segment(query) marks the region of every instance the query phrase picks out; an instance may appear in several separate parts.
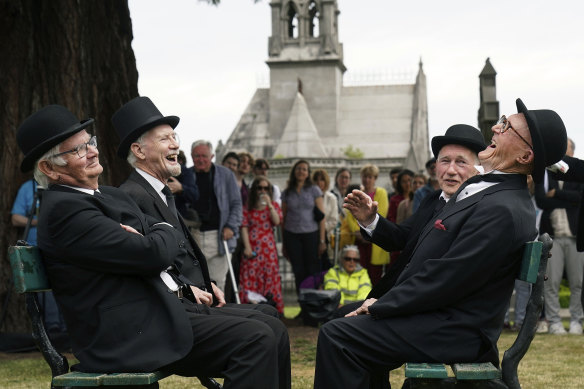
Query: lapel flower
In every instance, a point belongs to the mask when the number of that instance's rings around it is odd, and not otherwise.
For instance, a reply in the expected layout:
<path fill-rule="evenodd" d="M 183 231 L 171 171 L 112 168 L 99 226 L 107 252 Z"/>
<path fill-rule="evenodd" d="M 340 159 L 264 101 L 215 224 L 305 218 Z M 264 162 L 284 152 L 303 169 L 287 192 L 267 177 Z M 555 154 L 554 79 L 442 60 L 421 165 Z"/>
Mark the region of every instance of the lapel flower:
<path fill-rule="evenodd" d="M 439 230 L 446 230 L 446 228 L 442 223 L 442 219 L 437 219 L 434 224 L 434 228 L 438 229 Z"/>

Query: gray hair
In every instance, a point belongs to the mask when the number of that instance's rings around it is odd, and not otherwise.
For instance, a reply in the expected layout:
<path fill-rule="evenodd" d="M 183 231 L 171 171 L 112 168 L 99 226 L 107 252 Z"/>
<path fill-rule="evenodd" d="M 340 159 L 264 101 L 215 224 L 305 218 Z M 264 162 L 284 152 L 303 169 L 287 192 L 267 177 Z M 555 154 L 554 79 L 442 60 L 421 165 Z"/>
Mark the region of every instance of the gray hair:
<path fill-rule="evenodd" d="M 67 161 L 61 156 L 56 157 L 54 156 L 60 152 L 60 147 L 62 143 L 60 143 L 48 151 L 36 161 L 34 169 L 34 178 L 41 188 L 48 188 L 49 182 L 49 177 L 42 172 L 38 167 L 39 162 L 45 160 L 55 165 L 60 166 L 67 166 Z"/>
<path fill-rule="evenodd" d="M 345 245 L 342 250 L 341 256 L 342 254 L 343 258 L 345 254 L 349 251 L 353 251 L 357 253 L 357 258 L 360 258 L 360 255 L 358 247 L 355 245 Z"/>
<path fill-rule="evenodd" d="M 137 161 L 137 157 L 135 155 L 132 151 L 130 146 L 130 149 L 128 150 L 127 161 L 131 166 L 135 168 L 135 165 Z M 145 137 L 149 133 L 147 132 L 143 134 L 135 141 L 131 143 L 138 143 L 141 148 L 144 144 Z"/>
<path fill-rule="evenodd" d="M 206 140 L 198 140 L 194 142 L 193 141 L 191 148 L 191 152 L 197 147 L 203 145 L 207 146 L 211 155 L 213 155 L 213 146 L 211 142 Z"/>

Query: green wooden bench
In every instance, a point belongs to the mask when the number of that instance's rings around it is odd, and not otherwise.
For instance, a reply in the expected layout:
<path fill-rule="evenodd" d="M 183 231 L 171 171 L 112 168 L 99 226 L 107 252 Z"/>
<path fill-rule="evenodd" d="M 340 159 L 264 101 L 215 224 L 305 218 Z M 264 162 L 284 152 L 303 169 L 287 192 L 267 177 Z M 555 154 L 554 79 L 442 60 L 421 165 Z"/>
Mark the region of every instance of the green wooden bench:
<path fill-rule="evenodd" d="M 525 319 L 514 343 L 504 354 L 500 370 L 491 363 L 462 363 L 450 365 L 451 372 L 445 364 L 427 363 L 405 363 L 405 381 L 402 389 L 431 388 L 494 388 L 521 389 L 517 373 L 518 364 L 527 351 L 535 334 L 538 320 L 543 306 L 543 293 L 545 273 L 550 250 L 553 242 L 548 234 L 543 234 L 538 241 L 526 243 L 523 255 L 520 272 L 517 278 L 533 284 L 531 293 L 528 303 Z"/>
<path fill-rule="evenodd" d="M 56 350 L 48 336 L 42 320 L 41 310 L 37 298 L 36 292 L 47 291 L 51 289 L 44 268 L 40 253 L 36 246 L 26 246 L 11 246 L 8 251 L 13 275 L 15 289 L 17 293 L 25 293 L 26 308 L 32 324 L 32 335 L 45 360 L 51 368 L 52 376 L 51 388 L 86 387 L 106 386 L 110 389 L 117 387 L 148 388 L 159 388 L 158 381 L 170 375 L 162 371 L 143 373 L 132 373 L 120 372 L 108 374 L 98 373 L 69 372 L 68 360 Z M 202 384 L 209 389 L 220 389 L 221 385 L 211 378 L 198 377 Z"/>

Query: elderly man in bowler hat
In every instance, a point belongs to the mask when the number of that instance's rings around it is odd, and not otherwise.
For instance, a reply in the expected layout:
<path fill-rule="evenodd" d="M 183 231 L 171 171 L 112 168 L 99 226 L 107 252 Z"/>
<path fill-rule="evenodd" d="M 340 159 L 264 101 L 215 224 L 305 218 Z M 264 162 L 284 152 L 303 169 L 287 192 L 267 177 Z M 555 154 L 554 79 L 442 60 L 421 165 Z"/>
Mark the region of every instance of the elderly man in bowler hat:
<path fill-rule="evenodd" d="M 431 145 L 436 165 L 436 179 L 439 183 L 440 189 L 429 193 L 422 201 L 419 208 L 410 218 L 399 224 L 393 223 L 386 220 L 388 228 L 382 228 L 382 224 L 374 232 L 374 239 L 384 241 L 388 251 L 400 251 L 400 255 L 377 284 L 373 288 L 366 298 L 379 298 L 389 290 L 394 285 L 397 278 L 409 262 L 418 238 L 423 228 L 433 215 L 440 210 L 457 190 L 464 181 L 478 173 L 475 167 L 479 162 L 477 154 L 485 149 L 486 145 L 480 130 L 466 124 L 457 124 L 448 128 L 444 135 L 432 137 Z M 340 309 L 337 314 L 342 316 L 358 308 L 361 304 L 349 304 Z M 373 237 L 361 230 L 364 239 L 371 241 Z"/>
<path fill-rule="evenodd" d="M 68 109 L 58 105 L 50 105 L 29 116 L 18 129 L 17 141 L 25 156 L 21 166 L 24 171 L 35 169 L 35 178 L 49 189 L 44 192 L 38 228 L 38 243 L 55 296 L 61 308 L 71 337 L 73 352 L 80 362 L 79 370 L 89 372 L 110 372 L 115 371 L 142 372 L 160 369 L 187 376 L 204 375 L 225 377 L 225 387 L 279 388 L 278 365 L 279 340 L 271 327 L 259 321 L 213 314 L 207 305 L 194 303 L 180 296 L 188 293 L 189 285 L 179 269 L 189 258 L 181 233 L 174 227 L 144 214 L 130 196 L 116 188 L 98 185 L 98 177 L 102 172 L 96 138 L 85 131 L 94 119 L 80 122 Z"/>
<path fill-rule="evenodd" d="M 566 146 L 566 130 L 560 117 L 552 110 L 528 110 L 521 100 L 517 99 L 518 113 L 507 118 L 503 116 L 493 128 L 492 144 L 478 154 L 482 173 L 469 179 L 452 194 L 447 204 L 433 216 L 421 231 L 408 264 L 395 281 L 395 285 L 380 297 L 367 299 L 363 305 L 345 317 L 327 323 L 320 330 L 317 348 L 315 389 L 335 387 L 368 388 L 371 383 L 387 389 L 389 382 L 372 382 L 371 377 L 379 375 L 380 371 L 397 368 L 405 361 L 450 362 L 491 362 L 498 366 L 498 352 L 496 344 L 500 334 L 506 309 L 520 264 L 524 243 L 537 237 L 534 208 L 527 190 L 526 176 L 531 173 L 536 182 L 542 178 L 545 167 L 556 162 L 563 156 Z M 345 205 L 372 236 L 372 241 L 385 248 L 388 242 L 376 239 L 377 228 L 392 230 L 391 226 L 375 213 L 376 204 L 361 192 L 354 191 L 345 198 Z"/>

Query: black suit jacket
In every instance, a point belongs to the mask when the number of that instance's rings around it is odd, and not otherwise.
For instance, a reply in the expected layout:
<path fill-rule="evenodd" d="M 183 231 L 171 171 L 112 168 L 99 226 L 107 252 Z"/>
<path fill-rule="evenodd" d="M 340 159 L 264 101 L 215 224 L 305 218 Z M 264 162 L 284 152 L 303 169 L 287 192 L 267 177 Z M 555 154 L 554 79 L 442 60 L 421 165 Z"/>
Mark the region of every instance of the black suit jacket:
<path fill-rule="evenodd" d="M 117 188 L 100 187 L 103 196 L 92 196 L 64 186 L 51 186 L 43 195 L 38 227 L 38 243 L 55 296 L 66 322 L 75 355 L 80 361 L 80 370 L 93 372 L 140 371 L 152 371 L 183 357 L 192 349 L 193 335 L 188 317 L 180 301 L 165 285 L 158 274 L 173 264 L 176 258 L 187 254 L 180 244 L 181 238 L 172 227 L 162 224 L 152 225 L 153 220 L 144 215 L 131 198 Z M 120 223 L 131 226 L 143 235 L 127 232 L 120 227 Z"/>
<path fill-rule="evenodd" d="M 556 189 L 553 197 L 547 197 L 543 182 L 536 185 L 535 190 L 535 197 L 537 206 L 543 210 L 540 226 L 540 234 L 547 233 L 554 238 L 554 230 L 550 218 L 551 212 L 556 209 L 565 209 L 571 231 L 576 237 L 577 231 L 579 208 L 582 192 L 582 185 L 575 182 L 565 182 L 562 189 L 559 188 L 558 181 L 548 174 L 548 190 Z"/>
<path fill-rule="evenodd" d="M 180 215 L 174 215 L 151 185 L 139 173 L 134 170 L 127 179 L 119 188 L 126 193 L 136 202 L 143 213 L 156 219 L 165 221 L 176 227 L 178 233 L 182 236 L 181 244 L 187 249 L 188 257 L 182 258 L 181 263 L 176 266 L 180 272 L 192 281 L 194 285 L 200 287 L 204 286 L 210 293 L 212 290 L 206 259 L 204 255 L 194 240 Z M 202 281 L 205 285 L 200 285 Z M 203 278 L 201 281 L 201 274 Z"/>
<path fill-rule="evenodd" d="M 370 312 L 376 319 L 392 319 L 387 324 L 398 330 L 411 345 L 422 350 L 434 360 L 445 362 L 487 361 L 498 364 L 498 353 L 496 344 L 501 331 L 505 312 L 519 267 L 524 243 L 536 237 L 534 208 L 527 190 L 526 177 L 522 175 L 509 175 L 505 181 L 490 187 L 463 200 L 448 204 L 424 226 L 413 249 L 409 263 L 397 280 L 394 286 L 369 307 Z M 383 246 L 383 237 L 377 236 L 373 243 Z M 385 228 L 388 222 L 381 218 L 377 228 Z"/>
<path fill-rule="evenodd" d="M 413 250 L 420 234 L 423 228 L 433 215 L 435 209 L 438 204 L 441 190 L 436 190 L 425 197 L 422 201 L 417 211 L 401 224 L 397 224 L 384 219 L 373 232 L 372 236 L 361 230 L 362 235 L 365 240 L 380 242 L 379 246 L 388 252 L 395 251 L 400 251 L 400 254 L 395 263 L 391 265 L 386 273 L 376 285 L 372 289 L 367 298 L 379 298 L 393 287 L 398 277 L 408 264 Z"/>
<path fill-rule="evenodd" d="M 580 159 L 567 156 L 564 156 L 563 160 L 568 164 L 569 168 L 568 172 L 565 174 L 556 174 L 554 177 L 559 180 L 575 182 L 584 183 L 584 161 Z M 578 215 L 578 224 L 576 233 L 577 239 L 577 251 L 584 251 L 584 205 L 584 190 L 582 193 Z M 584 300 L 584 293 L 583 298 Z"/>

